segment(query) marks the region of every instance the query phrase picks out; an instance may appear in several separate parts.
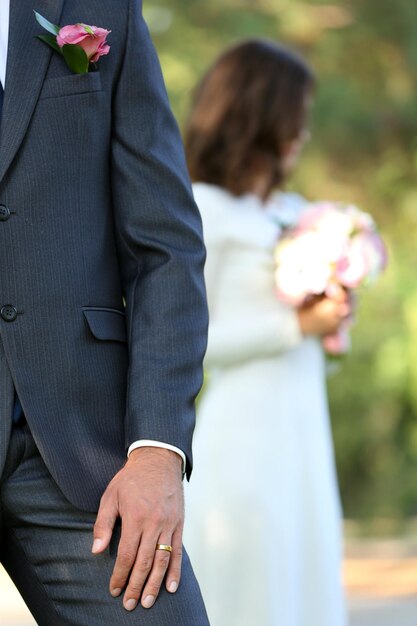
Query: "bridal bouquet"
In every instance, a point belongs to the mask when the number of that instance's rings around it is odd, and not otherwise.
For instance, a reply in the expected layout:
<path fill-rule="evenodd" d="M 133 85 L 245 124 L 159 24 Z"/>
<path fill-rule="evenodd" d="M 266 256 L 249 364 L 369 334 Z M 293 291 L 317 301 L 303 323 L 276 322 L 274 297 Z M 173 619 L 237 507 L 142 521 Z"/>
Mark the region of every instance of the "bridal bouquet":
<path fill-rule="evenodd" d="M 331 297 L 333 293 L 341 287 L 347 290 L 353 290 L 376 279 L 386 266 L 387 260 L 386 249 L 371 216 L 352 205 L 344 205 L 326 202 L 320 202 L 311 205 L 302 215 L 296 227 L 284 232 L 275 250 L 276 269 L 275 278 L 277 293 L 282 300 L 296 307 L 303 305 L 316 296 L 325 295 Z M 335 355 L 345 353 L 349 348 L 349 321 L 337 334 L 327 336 L 322 340 L 327 353 Z"/>

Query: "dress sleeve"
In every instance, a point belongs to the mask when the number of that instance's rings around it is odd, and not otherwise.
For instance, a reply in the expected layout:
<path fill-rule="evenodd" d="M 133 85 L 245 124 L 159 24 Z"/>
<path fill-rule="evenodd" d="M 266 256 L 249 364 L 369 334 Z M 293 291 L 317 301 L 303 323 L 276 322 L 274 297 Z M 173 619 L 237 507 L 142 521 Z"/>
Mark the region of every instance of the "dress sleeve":
<path fill-rule="evenodd" d="M 205 367 L 209 369 L 217 367 L 230 367 L 249 360 L 274 356 L 298 345 L 303 339 L 295 309 L 283 303 L 277 299 L 263 308 L 259 307 L 254 314 L 242 314 L 237 317 L 224 315 L 224 302 L 220 302 L 220 298 L 224 298 L 222 291 L 222 280 L 225 272 L 229 271 L 228 262 L 228 245 L 217 240 L 213 241 L 209 235 L 206 240 L 208 252 L 205 271 L 205 275 L 210 315 L 208 346 L 205 359 Z"/>
<path fill-rule="evenodd" d="M 293 308 L 278 305 L 276 310 L 268 310 L 261 312 L 255 317 L 240 318 L 239 320 L 217 320 L 214 315 L 209 325 L 209 333 L 208 348 L 206 353 L 205 364 L 207 368 L 232 366 L 249 360 L 274 356 L 279 353 L 289 350 L 299 344 L 302 338 L 297 316 Z"/>

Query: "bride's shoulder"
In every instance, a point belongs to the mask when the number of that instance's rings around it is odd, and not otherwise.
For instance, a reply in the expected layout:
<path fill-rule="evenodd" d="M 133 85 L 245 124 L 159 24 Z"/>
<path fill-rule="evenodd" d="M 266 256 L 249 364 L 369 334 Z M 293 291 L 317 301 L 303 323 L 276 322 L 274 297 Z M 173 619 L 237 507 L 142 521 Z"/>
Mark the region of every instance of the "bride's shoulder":
<path fill-rule="evenodd" d="M 193 184 L 193 191 L 196 202 L 201 211 L 219 211 L 224 210 L 231 200 L 231 195 L 224 188 L 208 183 L 198 182 Z"/>
<path fill-rule="evenodd" d="M 210 184 L 198 182 L 193 184 L 193 191 L 195 200 L 200 212 L 205 233 L 205 237 L 224 238 L 229 230 L 233 230 L 233 226 L 236 204 L 239 200 L 231 195 L 227 190 L 218 186 Z"/>

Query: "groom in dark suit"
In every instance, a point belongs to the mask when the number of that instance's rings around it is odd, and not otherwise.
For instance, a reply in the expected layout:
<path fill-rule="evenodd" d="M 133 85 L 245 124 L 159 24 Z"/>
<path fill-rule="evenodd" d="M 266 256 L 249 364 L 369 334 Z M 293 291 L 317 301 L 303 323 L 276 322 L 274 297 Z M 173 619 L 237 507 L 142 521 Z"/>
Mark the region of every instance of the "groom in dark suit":
<path fill-rule="evenodd" d="M 157 60 L 137 0 L 3 0 L 0 6 L 0 472 L 0 556 L 40 626 L 80 625 L 207 626 L 207 616 L 187 555 L 182 550 L 183 503 L 182 474 L 191 475 L 191 441 L 194 424 L 194 400 L 201 384 L 201 365 L 206 343 L 207 314 L 202 273 L 204 253 L 199 215 L 192 198 L 179 135 L 168 104 Z M 35 37 L 45 33 L 35 19 L 34 10 L 60 26 L 82 23 L 110 29 L 108 54 L 100 58 L 94 70 L 82 75 L 72 73 L 62 56 Z"/>

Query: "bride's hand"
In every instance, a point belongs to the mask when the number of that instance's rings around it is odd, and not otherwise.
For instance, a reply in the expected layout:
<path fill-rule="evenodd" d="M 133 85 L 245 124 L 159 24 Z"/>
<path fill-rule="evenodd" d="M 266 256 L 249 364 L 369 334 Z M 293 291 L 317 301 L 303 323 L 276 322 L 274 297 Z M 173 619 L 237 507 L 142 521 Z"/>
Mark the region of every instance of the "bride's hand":
<path fill-rule="evenodd" d="M 344 291 L 343 295 L 339 294 L 335 297 L 330 298 L 325 296 L 318 297 L 304 306 L 300 307 L 297 311 L 300 326 L 301 330 L 304 335 L 316 335 L 321 336 L 330 335 L 338 331 L 343 322 L 352 315 L 352 298 Z"/>

